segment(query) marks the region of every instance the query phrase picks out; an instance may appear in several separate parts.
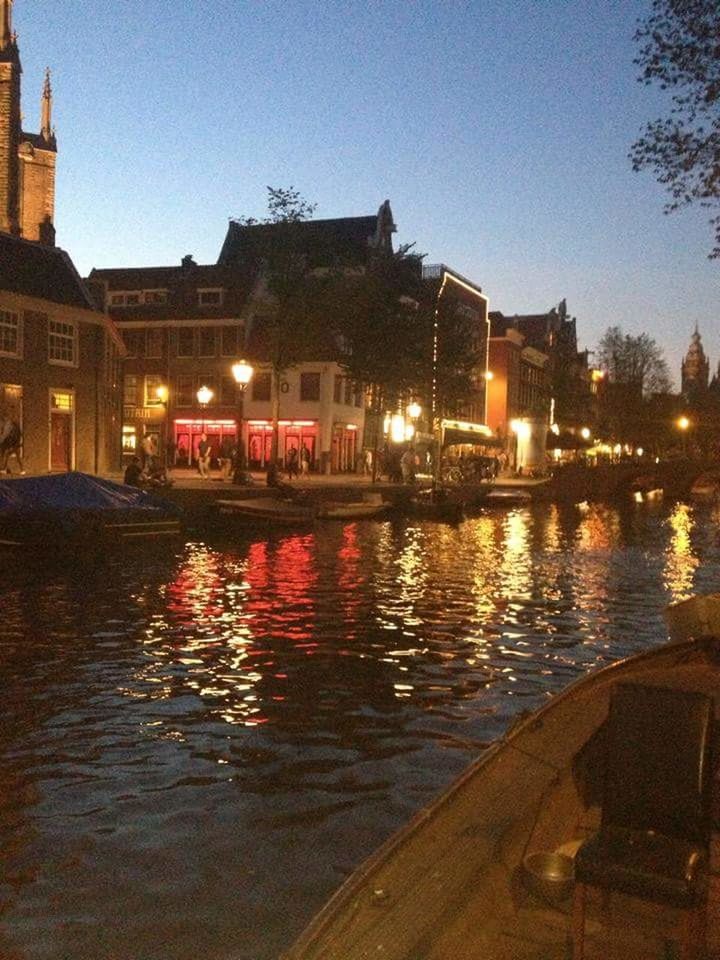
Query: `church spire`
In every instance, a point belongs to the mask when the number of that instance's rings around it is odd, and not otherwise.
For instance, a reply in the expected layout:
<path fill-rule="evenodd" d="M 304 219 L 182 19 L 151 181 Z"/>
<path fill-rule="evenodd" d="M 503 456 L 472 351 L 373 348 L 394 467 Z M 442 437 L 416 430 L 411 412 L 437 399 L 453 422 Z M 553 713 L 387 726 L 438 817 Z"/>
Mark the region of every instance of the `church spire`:
<path fill-rule="evenodd" d="M 12 30 L 12 10 L 13 0 L 0 0 L 0 51 L 7 49 L 14 42 L 14 38 Z"/>
<path fill-rule="evenodd" d="M 52 135 L 52 91 L 50 79 L 50 69 L 46 68 L 45 78 L 41 106 L 41 135 L 46 142 L 50 142 Z"/>

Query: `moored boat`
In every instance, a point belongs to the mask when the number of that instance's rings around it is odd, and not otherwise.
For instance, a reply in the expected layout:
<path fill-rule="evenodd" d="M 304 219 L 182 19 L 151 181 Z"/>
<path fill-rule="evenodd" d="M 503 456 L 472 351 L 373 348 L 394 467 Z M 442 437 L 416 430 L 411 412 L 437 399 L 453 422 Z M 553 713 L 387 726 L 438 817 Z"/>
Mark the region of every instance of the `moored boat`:
<path fill-rule="evenodd" d="M 336 520 L 352 520 L 381 518 L 388 515 L 392 508 L 390 504 L 384 502 L 380 494 L 369 493 L 365 495 L 363 499 L 358 501 L 322 501 L 317 504 L 316 514 L 319 519 Z"/>
<path fill-rule="evenodd" d="M 218 515 L 225 519 L 231 519 L 249 525 L 256 524 L 286 526 L 309 524 L 315 520 L 316 512 L 314 505 L 300 504 L 296 501 L 269 497 L 254 497 L 242 499 L 218 499 L 215 504 Z"/>
<path fill-rule="evenodd" d="M 180 510 L 173 504 L 144 490 L 79 472 L 72 472 L 58 475 L 20 478 L 0 481 L 0 547 L 16 549 L 35 547 L 45 550 L 63 547 L 70 542 L 91 546 L 152 540 L 162 540 L 179 535 L 181 531 Z"/>
<path fill-rule="evenodd" d="M 568 957 L 571 880 L 562 891 L 566 898 L 550 899 L 541 884 L 530 883 L 524 864 L 571 862 L 577 848 L 599 825 L 601 790 L 599 771 L 610 696 L 616 684 L 628 682 L 702 693 L 714 699 L 716 716 L 720 708 L 720 640 L 706 637 L 676 641 L 631 657 L 581 679 L 528 718 L 521 720 L 474 763 L 442 796 L 388 842 L 347 880 L 284 955 L 284 960 L 406 960 L 417 957 L 426 960 L 533 960 Z M 664 955 L 665 939 L 678 917 L 666 908 L 613 893 L 612 908 L 601 923 L 595 919 L 599 912 L 593 904 L 585 935 L 587 960 L 623 955 L 637 960 Z M 711 877 L 710 944 L 718 945 L 720 877 Z M 717 865 L 719 852 L 715 834 L 712 854 Z M 683 610 L 682 620 L 689 623 L 689 611 Z"/>
<path fill-rule="evenodd" d="M 490 491 L 484 501 L 486 505 L 494 506 L 501 505 L 526 505 L 532 502 L 532 496 L 526 489 L 519 487 L 497 487 Z"/>

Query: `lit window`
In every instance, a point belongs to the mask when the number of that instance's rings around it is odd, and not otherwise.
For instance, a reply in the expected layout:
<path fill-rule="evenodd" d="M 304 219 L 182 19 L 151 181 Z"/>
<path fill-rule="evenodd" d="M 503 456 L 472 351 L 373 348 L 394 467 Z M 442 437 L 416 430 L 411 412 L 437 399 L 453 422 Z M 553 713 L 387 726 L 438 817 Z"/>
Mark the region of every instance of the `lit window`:
<path fill-rule="evenodd" d="M 20 358 L 22 350 L 21 322 L 18 314 L 0 310 L 0 355 Z"/>
<path fill-rule="evenodd" d="M 122 448 L 124 452 L 134 453 L 137 448 L 137 435 L 136 428 L 132 426 L 122 426 Z"/>
<path fill-rule="evenodd" d="M 56 391 L 51 391 L 51 409 L 56 411 L 69 412 L 73 410 L 73 393 Z"/>
<path fill-rule="evenodd" d="M 78 333 L 76 324 L 50 320 L 48 327 L 48 358 L 50 363 L 62 365 L 73 366 L 77 365 L 77 349 Z"/>
<path fill-rule="evenodd" d="M 144 405 L 148 407 L 161 405 L 161 401 L 158 396 L 157 389 L 163 383 L 162 378 L 158 375 L 145 375 L 145 388 Z"/>

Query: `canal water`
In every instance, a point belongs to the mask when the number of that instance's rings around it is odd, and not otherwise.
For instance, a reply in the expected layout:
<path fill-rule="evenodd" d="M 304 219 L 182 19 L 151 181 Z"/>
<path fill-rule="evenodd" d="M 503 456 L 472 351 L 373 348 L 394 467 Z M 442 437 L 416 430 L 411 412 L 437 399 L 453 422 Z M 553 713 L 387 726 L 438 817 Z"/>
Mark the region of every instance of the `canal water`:
<path fill-rule="evenodd" d="M 115 557 L 3 563 L 0 632 L 0 951 L 1 960 L 260 960 L 275 958 L 330 893 L 356 865 L 453 779 L 520 711 L 533 708 L 587 671 L 665 640 L 661 609 L 669 602 L 720 588 L 720 514 L 716 508 L 661 503 L 558 508 L 550 505 L 483 513 L 457 526 L 412 522 L 326 524 L 310 532 L 188 540 L 181 548 L 137 549 Z"/>

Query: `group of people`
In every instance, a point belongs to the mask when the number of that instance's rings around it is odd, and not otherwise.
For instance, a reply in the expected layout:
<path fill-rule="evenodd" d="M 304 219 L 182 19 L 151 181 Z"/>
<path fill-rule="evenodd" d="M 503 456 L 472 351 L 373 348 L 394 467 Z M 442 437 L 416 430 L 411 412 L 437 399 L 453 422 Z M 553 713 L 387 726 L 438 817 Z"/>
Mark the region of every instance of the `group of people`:
<path fill-rule="evenodd" d="M 14 458 L 18 467 L 20 475 L 25 475 L 22 446 L 23 440 L 21 427 L 17 419 L 9 413 L 4 413 L 0 419 L 0 475 L 9 475 L 13 472 L 10 465 L 10 461 Z"/>
<path fill-rule="evenodd" d="M 296 446 L 291 446 L 286 453 L 285 468 L 288 480 L 292 480 L 300 475 L 307 476 L 310 471 L 311 456 L 308 448 L 303 441 L 299 452 Z"/>

